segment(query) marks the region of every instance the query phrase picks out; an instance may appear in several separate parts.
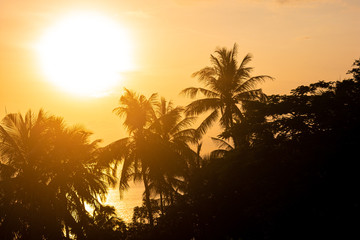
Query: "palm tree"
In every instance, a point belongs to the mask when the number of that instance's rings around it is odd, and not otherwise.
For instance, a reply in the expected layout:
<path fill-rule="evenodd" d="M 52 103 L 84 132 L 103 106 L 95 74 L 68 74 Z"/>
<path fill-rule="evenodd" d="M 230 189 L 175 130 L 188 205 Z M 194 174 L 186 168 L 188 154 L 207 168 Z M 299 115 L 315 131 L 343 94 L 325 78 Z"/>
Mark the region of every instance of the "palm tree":
<path fill-rule="evenodd" d="M 44 235 L 61 236 L 61 223 L 55 218 L 51 218 L 52 211 L 47 212 L 44 206 L 49 206 L 51 211 L 52 202 L 48 200 L 54 195 L 50 192 L 45 191 L 45 185 L 49 178 L 39 168 L 46 158 L 44 155 L 49 151 L 44 134 L 46 130 L 45 124 L 46 118 L 41 110 L 35 119 L 30 111 L 24 118 L 18 114 L 8 114 L 2 121 L 0 128 L 0 160 L 1 164 L 0 173 L 0 191 L 3 196 L 0 200 L 1 212 L 1 235 L 6 239 L 11 239 L 17 236 L 24 238 L 32 236 L 41 238 Z M 37 216 L 42 216 L 42 218 L 37 218 Z M 45 219 L 50 221 L 44 221 Z"/>
<path fill-rule="evenodd" d="M 135 93 L 129 90 L 125 89 L 125 93 L 120 99 L 120 106 L 114 109 L 115 113 L 124 118 L 124 125 L 127 129 L 130 136 L 119 140 L 112 143 L 106 147 L 105 155 L 108 160 L 110 159 L 109 165 L 118 163 L 123 159 L 123 166 L 121 171 L 119 188 L 121 197 L 121 192 L 129 187 L 128 182 L 131 178 L 135 181 L 143 181 L 145 189 L 144 197 L 150 224 L 154 223 L 150 196 L 151 190 L 160 195 L 161 207 L 163 202 L 162 197 L 164 193 L 167 196 L 173 196 L 181 183 L 180 175 L 182 176 L 187 163 L 184 159 L 191 159 L 193 153 L 186 143 L 192 139 L 191 137 L 195 130 L 185 129 L 193 121 L 193 117 L 182 118 L 183 109 L 179 107 L 175 107 L 164 99 L 158 100 L 157 95 L 153 94 L 150 98 Z"/>
<path fill-rule="evenodd" d="M 83 223 L 88 221 L 90 216 L 85 208 L 86 204 L 96 208 L 102 204 L 98 200 L 104 197 L 107 191 L 106 177 L 97 166 L 96 159 L 98 141 L 89 142 L 90 133 L 80 127 L 67 127 L 61 118 L 46 115 L 42 110 L 36 116 L 29 110 L 24 118 L 21 114 L 8 114 L 2 121 L 0 128 L 0 194 L 6 197 L 0 199 L 0 207 L 2 211 L 0 225 L 0 230 L 7 234 L 8 238 L 31 239 L 51 238 L 62 239 L 65 231 L 67 239 L 71 233 L 80 238 L 84 236 Z"/>
<path fill-rule="evenodd" d="M 65 210 L 64 223 L 67 226 L 74 222 L 69 213 L 84 224 L 88 223 L 91 217 L 84 206 L 89 206 L 94 209 L 101 208 L 106 195 L 108 186 L 107 182 L 113 183 L 114 179 L 104 174 L 103 168 L 101 168 L 97 162 L 99 139 L 92 142 L 89 141 L 91 133 L 78 126 L 70 127 L 66 127 L 61 118 L 53 118 L 50 125 L 52 133 L 55 137 L 52 143 L 56 151 L 51 154 L 51 160 L 47 165 L 47 170 L 51 177 L 48 186 L 56 190 L 56 197 L 63 201 Z M 84 230 L 77 227 L 73 227 L 77 234 L 84 235 Z M 69 234 L 68 230 L 66 233 Z"/>
<path fill-rule="evenodd" d="M 160 136 L 161 145 L 164 145 L 164 150 L 158 155 L 153 164 L 154 166 L 150 168 L 150 178 L 152 182 L 151 187 L 155 193 L 160 195 L 160 208 L 163 213 L 163 195 L 167 198 L 168 203 L 172 203 L 175 195 L 184 190 L 184 177 L 186 177 L 188 171 L 188 167 L 196 165 L 195 164 L 196 153 L 189 147 L 188 143 L 195 143 L 197 138 L 197 133 L 195 129 L 189 128 L 193 123 L 196 117 L 183 117 L 183 108 L 178 106 L 174 107 L 172 101 L 166 101 L 165 98 L 161 98 L 157 104 L 155 113 L 157 118 L 154 123 L 150 126 L 150 130 Z"/>
<path fill-rule="evenodd" d="M 218 147 L 219 148 L 211 152 L 210 157 L 211 158 L 221 158 L 225 156 L 229 151 L 234 150 L 233 146 L 224 140 L 224 139 L 213 137 L 211 138 L 214 143 L 217 144 Z"/>
<path fill-rule="evenodd" d="M 216 49 L 215 54 L 211 55 L 212 67 L 206 67 L 194 73 L 192 76 L 197 77 L 199 81 L 205 85 L 205 88 L 199 87 L 191 87 L 184 89 L 181 93 L 193 98 L 199 93 L 203 94 L 205 98 L 195 100 L 186 107 L 186 115 L 198 115 L 208 111 L 212 111 L 199 126 L 199 130 L 203 135 L 209 127 L 220 117 L 220 123 L 225 130 L 229 130 L 233 127 L 234 123 L 238 123 L 244 120 L 244 116 L 242 103 L 248 101 L 262 101 L 266 99 L 261 89 L 254 89 L 257 84 L 271 78 L 270 76 L 265 75 L 253 76 L 252 78 L 250 74 L 253 68 L 247 66 L 253 57 L 248 53 L 239 65 L 236 58 L 238 45 L 234 44 L 233 48 L 229 50 L 225 48 L 220 48 Z"/>
<path fill-rule="evenodd" d="M 119 99 L 120 106 L 114 109 L 114 112 L 121 117 L 125 118 L 123 125 L 127 128 L 130 136 L 114 142 L 107 146 L 106 149 L 111 154 L 106 158 L 111 160 L 110 164 L 115 163 L 116 166 L 123 159 L 123 164 L 119 182 L 120 197 L 122 197 L 122 192 L 128 188 L 128 182 L 131 178 L 135 181 L 143 180 L 145 189 L 145 201 L 149 216 L 149 221 L 152 226 L 154 224 L 152 215 L 152 211 L 150 199 L 149 176 L 149 159 L 151 156 L 150 152 L 151 150 L 149 138 L 153 136 L 148 129 L 156 118 L 153 107 L 156 101 L 157 95 L 153 94 L 148 100 L 144 95 L 139 95 L 125 88 L 125 92 Z"/>

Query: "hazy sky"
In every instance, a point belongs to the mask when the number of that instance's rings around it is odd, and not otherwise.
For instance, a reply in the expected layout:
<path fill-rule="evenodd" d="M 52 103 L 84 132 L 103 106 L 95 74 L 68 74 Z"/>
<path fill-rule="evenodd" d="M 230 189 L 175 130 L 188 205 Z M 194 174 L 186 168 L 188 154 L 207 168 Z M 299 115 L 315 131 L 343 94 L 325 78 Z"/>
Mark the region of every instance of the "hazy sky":
<path fill-rule="evenodd" d="M 198 86 L 196 79 L 189 77 L 192 73 L 209 64 L 209 56 L 217 46 L 231 47 L 236 42 L 239 46 L 239 58 L 250 52 L 255 56 L 250 65 L 256 68 L 254 74 L 269 74 L 277 80 L 262 85 L 265 93 L 287 93 L 299 85 L 322 80 L 330 81 L 344 79 L 354 60 L 360 58 L 360 1 L 356 0 L 235 0 L 231 1 L 209 0 L 159 0 L 151 1 L 89 0 L 85 1 L 69 0 L 54 1 L 44 0 L 0 0 L 0 118 L 4 116 L 6 112 L 24 112 L 30 108 L 36 111 L 42 107 L 48 112 L 64 117 L 68 123 L 79 123 L 94 132 L 97 138 L 102 138 L 107 143 L 124 136 L 120 120 L 111 112 L 116 106 L 123 86 L 147 95 L 155 91 L 181 105 L 190 101 L 177 95 L 184 87 Z M 111 95 L 101 98 L 88 98 L 72 96 L 60 90 L 46 80 L 42 73 L 34 50 L 34 46 L 46 30 L 68 13 L 79 11 L 94 11 L 104 15 L 119 23 L 128 33 L 132 41 L 135 67 L 131 72 L 123 73 L 121 84 Z"/>

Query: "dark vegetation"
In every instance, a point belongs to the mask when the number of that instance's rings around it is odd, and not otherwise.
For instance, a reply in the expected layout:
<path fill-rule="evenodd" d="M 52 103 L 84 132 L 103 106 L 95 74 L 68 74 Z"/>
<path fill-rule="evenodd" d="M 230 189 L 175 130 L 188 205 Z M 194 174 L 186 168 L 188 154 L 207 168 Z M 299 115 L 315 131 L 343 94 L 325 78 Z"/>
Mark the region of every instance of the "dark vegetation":
<path fill-rule="evenodd" d="M 60 118 L 43 113 L 9 114 L 2 120 L 0 127 L 0 239 L 245 239 L 359 239 L 359 155 L 358 151 L 360 131 L 360 60 L 356 60 L 351 70 L 349 79 L 333 82 L 322 81 L 293 89 L 289 95 L 266 95 L 255 85 L 272 77 L 264 75 L 252 77 L 249 63 L 251 56 L 247 55 L 239 64 L 236 60 L 236 44 L 231 50 L 217 49 L 211 57 L 211 66 L 202 69 L 194 74 L 204 86 L 184 89 L 181 93 L 193 98 L 203 96 L 184 107 L 179 107 L 155 94 L 147 98 L 129 90 L 120 98 L 119 106 L 113 110 L 124 120 L 129 136 L 104 147 L 98 147 L 98 141 L 91 142 L 89 132 L 78 126 L 70 127 Z M 120 180 L 119 189 L 121 193 L 128 188 L 129 181 L 142 181 L 145 187 L 143 205 L 135 208 L 132 223 L 126 224 L 116 216 L 114 208 L 102 204 L 109 186 L 115 184 L 118 176 Z M 218 123 L 223 133 L 212 139 L 220 146 L 207 157 L 201 157 L 202 138 L 210 126 Z M 202 124 L 193 129 L 196 116 L 207 112 Z M 117 166 L 123 166 L 120 175 L 116 176 Z"/>

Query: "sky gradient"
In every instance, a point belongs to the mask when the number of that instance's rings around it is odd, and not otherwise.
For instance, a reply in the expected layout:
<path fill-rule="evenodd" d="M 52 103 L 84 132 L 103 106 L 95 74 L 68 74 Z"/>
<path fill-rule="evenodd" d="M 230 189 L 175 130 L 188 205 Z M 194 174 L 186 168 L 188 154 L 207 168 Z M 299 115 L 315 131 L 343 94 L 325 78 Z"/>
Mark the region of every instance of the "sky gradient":
<path fill-rule="evenodd" d="M 123 86 L 146 95 L 156 92 L 178 104 L 187 104 L 189 100 L 177 94 L 184 88 L 191 86 L 198 86 L 197 80 L 190 77 L 192 73 L 209 64 L 209 56 L 217 46 L 231 47 L 235 42 L 239 45 L 239 59 L 252 52 L 254 58 L 250 65 L 255 68 L 254 74 L 268 74 L 277 80 L 261 85 L 266 93 L 287 93 L 298 85 L 311 83 L 320 80 L 332 81 L 346 78 L 346 72 L 360 55 L 360 32 L 357 28 L 360 24 L 360 2 L 355 0 L 276 0 L 272 1 L 256 0 L 219 1 L 215 0 L 181 1 L 168 1 L 162 0 L 150 1 L 106 1 L 102 0 L 82 1 L 48 1 L 42 0 L 24 1 L 14 0 L 10 1 L 2 0 L 0 4 L 0 77 L 1 81 L 0 96 L 0 117 L 4 116 L 6 112 L 23 112 L 30 108 L 36 110 L 42 107 L 47 111 L 64 117 L 68 122 L 83 124 L 107 143 L 121 137 L 124 133 L 117 118 L 111 111 L 116 105 Z M 86 98 L 70 95 L 58 89 L 46 80 L 40 69 L 34 47 L 46 29 L 68 13 L 79 11 L 94 11 L 109 17 L 120 24 L 128 33 L 133 45 L 134 70 L 121 74 L 121 82 L 111 95 L 101 98 Z"/>
<path fill-rule="evenodd" d="M 333 81 L 344 79 L 354 60 L 360 58 L 360 1 L 356 0 L 236 0 L 223 1 L 217 0 L 157 0 L 153 1 L 75 0 L 50 1 L 46 0 L 0 0 L 0 119 L 7 113 L 18 112 L 25 113 L 29 108 L 36 112 L 41 108 L 50 113 L 61 116 L 70 124 L 81 124 L 94 133 L 94 137 L 103 139 L 105 145 L 126 135 L 117 116 L 111 112 L 116 107 L 123 88 L 128 88 L 147 96 L 156 92 L 180 105 L 188 104 L 190 100 L 178 95 L 181 90 L 187 87 L 199 85 L 195 79 L 190 77 L 192 73 L 210 64 L 209 57 L 217 46 L 230 48 L 237 42 L 239 49 L 239 60 L 248 53 L 252 53 L 254 57 L 250 65 L 255 68 L 254 75 L 263 74 L 273 76 L 275 80 L 261 85 L 266 94 L 283 94 L 300 85 L 312 83 L 320 80 Z M 121 80 L 108 96 L 98 98 L 74 96 L 57 88 L 45 78 L 40 68 L 34 47 L 46 30 L 67 14 L 81 11 L 96 12 L 112 19 L 124 28 L 132 41 L 134 69 L 120 74 Z"/>

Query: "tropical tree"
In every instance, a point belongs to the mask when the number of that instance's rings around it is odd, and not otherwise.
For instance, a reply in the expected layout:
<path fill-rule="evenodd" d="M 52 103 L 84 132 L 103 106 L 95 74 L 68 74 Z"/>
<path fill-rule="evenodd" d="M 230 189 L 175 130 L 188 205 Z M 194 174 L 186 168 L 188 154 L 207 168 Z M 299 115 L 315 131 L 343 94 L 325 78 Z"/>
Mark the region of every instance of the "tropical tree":
<path fill-rule="evenodd" d="M 106 175 L 99 163 L 97 158 L 99 153 L 98 144 L 100 140 L 96 140 L 92 142 L 89 140 L 91 133 L 78 126 L 70 127 L 66 127 L 62 119 L 58 118 L 52 121 L 49 125 L 52 130 L 55 137 L 53 141 L 54 151 L 51 155 L 52 160 L 48 165 L 46 170 L 52 175 L 48 185 L 50 187 L 56 189 L 56 197 L 65 204 L 65 209 L 72 214 L 73 218 L 82 223 L 82 227 L 88 224 L 92 217 L 89 214 L 85 207 L 88 206 L 95 210 L 102 208 L 101 202 L 104 202 L 108 187 L 108 183 L 113 183 L 114 179 L 110 175 Z M 70 226 L 71 222 L 76 223 L 68 216 L 65 217 L 65 226 Z M 86 230 L 78 227 L 71 227 L 78 231 L 82 230 L 79 234 L 83 234 L 87 235 Z M 66 232 L 69 236 L 68 228 Z"/>
<path fill-rule="evenodd" d="M 121 219 L 116 216 L 115 208 L 112 206 L 102 206 L 93 211 L 91 224 L 88 225 L 88 232 L 87 239 L 90 240 L 94 239 L 95 240 L 102 240 L 100 239 L 109 240 L 117 240 L 126 238 L 126 225 Z"/>
<path fill-rule="evenodd" d="M 199 131 L 203 133 L 220 117 L 221 126 L 226 130 L 230 129 L 237 123 L 244 121 L 244 110 L 241 104 L 248 101 L 264 101 L 266 98 L 261 89 L 254 89 L 258 83 L 265 81 L 267 79 L 273 79 L 267 75 L 251 76 L 252 67 L 247 66 L 252 59 L 250 54 L 246 55 L 239 65 L 236 58 L 237 54 L 237 46 L 235 43 L 231 50 L 224 48 L 220 48 L 216 49 L 215 53 L 210 56 L 212 66 L 203 68 L 192 75 L 194 77 L 198 77 L 198 80 L 205 85 L 205 88 L 201 87 L 190 87 L 183 90 L 181 93 L 194 99 L 200 92 L 205 98 L 195 100 L 186 107 L 186 115 L 198 115 L 208 111 L 212 111 L 199 126 Z"/>
<path fill-rule="evenodd" d="M 117 164 L 123 160 L 123 164 L 120 179 L 119 189 L 120 193 L 129 187 L 128 183 L 130 179 L 143 182 L 145 187 L 144 198 L 150 224 L 154 225 L 153 212 L 150 196 L 152 192 L 160 195 L 161 209 L 163 206 L 163 195 L 173 200 L 173 196 L 178 193 L 183 184 L 183 177 L 190 160 L 194 156 L 194 152 L 188 147 L 187 142 L 191 141 L 193 135 L 195 130 L 185 129 L 190 125 L 194 118 L 190 117 L 182 119 L 183 108 L 173 106 L 172 102 L 167 102 L 164 98 L 159 101 L 156 94 L 151 95 L 149 99 L 142 95 L 138 95 L 130 90 L 125 89 L 125 94 L 120 97 L 120 106 L 114 109 L 115 113 L 124 118 L 124 125 L 127 129 L 130 136 L 114 142 L 107 146 L 105 151 L 110 164 Z"/>
<path fill-rule="evenodd" d="M 155 107 L 156 119 L 149 129 L 160 136 L 162 144 L 167 149 L 157 156 L 154 166 L 150 168 L 150 178 L 152 182 L 151 187 L 154 192 L 160 196 L 160 208 L 163 213 L 163 196 L 165 196 L 168 203 L 173 203 L 174 199 L 174 196 L 184 191 L 184 181 L 189 171 L 189 168 L 194 167 L 196 156 L 195 152 L 190 148 L 188 144 L 195 143 L 198 136 L 197 131 L 189 127 L 193 124 L 195 117 L 184 117 L 183 114 L 184 108 L 177 106 L 176 108 L 171 101 L 167 101 L 162 97 Z"/>
<path fill-rule="evenodd" d="M 98 141 L 89 141 L 90 133 L 79 126 L 67 127 L 62 119 L 54 116 L 47 116 L 42 110 L 36 115 L 29 110 L 24 117 L 20 114 L 8 114 L 2 121 L 0 127 L 0 217 L 0 235 L 7 239 L 57 239 L 70 238 L 70 234 L 83 239 L 86 235 L 83 225 L 89 221 L 90 216 L 85 208 L 86 204 L 95 208 L 101 207 L 100 199 L 104 197 L 107 191 L 106 177 L 97 166 L 96 159 Z"/>
<path fill-rule="evenodd" d="M 152 226 L 154 224 L 152 214 L 152 210 L 150 201 L 149 174 L 149 159 L 151 156 L 151 147 L 148 145 L 155 142 L 148 139 L 153 136 L 148 129 L 156 118 L 153 107 L 156 101 L 157 95 L 154 94 L 147 98 L 143 95 L 139 95 L 125 88 L 125 92 L 119 99 L 120 106 L 114 109 L 114 112 L 121 117 L 125 117 L 123 124 L 129 132 L 129 136 L 116 141 L 108 145 L 105 150 L 105 160 L 116 166 L 123 160 L 122 168 L 120 176 L 120 181 L 119 185 L 120 197 L 122 197 L 122 192 L 129 187 L 128 183 L 130 179 L 137 181 L 143 181 L 145 189 L 145 201 L 149 216 L 149 221 Z"/>

